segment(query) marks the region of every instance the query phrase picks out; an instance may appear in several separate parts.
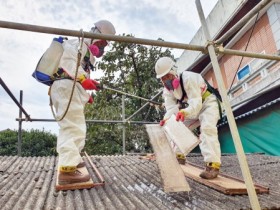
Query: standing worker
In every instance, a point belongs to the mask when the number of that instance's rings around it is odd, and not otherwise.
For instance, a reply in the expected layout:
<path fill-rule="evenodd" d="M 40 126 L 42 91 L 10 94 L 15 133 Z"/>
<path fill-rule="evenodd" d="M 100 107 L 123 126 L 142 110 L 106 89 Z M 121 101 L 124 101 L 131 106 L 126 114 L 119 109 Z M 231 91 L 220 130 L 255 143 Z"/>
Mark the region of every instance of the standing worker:
<path fill-rule="evenodd" d="M 199 145 L 206 166 L 204 171 L 200 175 L 201 178 L 208 179 L 213 179 L 218 176 L 221 163 L 221 151 L 218 139 L 217 123 L 220 117 L 218 101 L 215 95 L 210 92 L 205 81 L 200 74 L 188 71 L 184 71 L 181 76 L 177 75 L 175 63 L 170 57 L 162 57 L 155 63 L 155 70 L 158 78 L 160 78 L 164 86 L 163 94 L 166 111 L 164 118 L 159 122 L 162 127 L 172 114 L 176 114 L 176 120 L 184 122 L 185 125 L 192 130 L 194 124 L 199 125 L 200 123 L 200 137 L 201 142 Z M 188 104 L 186 108 L 179 108 L 179 104 L 178 101 L 185 102 Z"/>
<path fill-rule="evenodd" d="M 99 58 L 103 55 L 104 49 L 107 45 L 107 41 L 85 38 L 81 44 L 78 39 L 63 41 L 63 53 L 59 63 L 58 71 L 54 74 L 55 80 L 52 85 L 50 95 L 57 114 L 58 119 L 64 114 L 68 104 L 75 77 L 77 66 L 77 57 L 80 44 L 82 47 L 80 65 L 78 66 L 77 81 L 69 108 L 65 116 L 58 124 L 60 128 L 57 140 L 57 151 L 59 155 L 58 162 L 59 171 L 58 182 L 61 185 L 74 183 L 85 182 L 89 180 L 90 176 L 79 171 L 79 168 L 84 167 L 85 165 L 80 154 L 85 145 L 86 131 L 86 125 L 84 113 L 84 110 L 86 103 L 93 103 L 93 99 L 86 90 L 94 90 L 98 91 L 98 83 L 94 80 L 90 79 L 90 71 L 93 67 L 95 61 L 95 57 Z M 115 29 L 112 23 L 106 20 L 100 20 L 94 24 L 90 31 L 91 32 L 111 35 L 115 35 Z"/>

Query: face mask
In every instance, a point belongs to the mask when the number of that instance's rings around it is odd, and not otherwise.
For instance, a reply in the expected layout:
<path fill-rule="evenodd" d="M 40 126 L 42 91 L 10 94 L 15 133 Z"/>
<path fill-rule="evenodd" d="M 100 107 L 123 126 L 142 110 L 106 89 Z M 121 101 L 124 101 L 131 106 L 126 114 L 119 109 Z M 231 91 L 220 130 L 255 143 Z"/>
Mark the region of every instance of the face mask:
<path fill-rule="evenodd" d="M 171 74 L 169 74 L 165 75 L 163 78 L 162 76 L 162 81 L 165 87 L 170 91 L 170 90 L 175 91 L 173 90 L 178 88 L 180 83 L 179 79 L 175 77 L 175 76 Z"/>
<path fill-rule="evenodd" d="M 101 41 L 97 41 L 89 46 L 89 50 L 93 56 L 97 57 L 97 58 L 101 57 L 104 53 L 104 49 L 107 45 L 107 41 L 103 40 L 99 40 Z"/>
<path fill-rule="evenodd" d="M 180 81 L 178 78 L 176 78 L 172 81 L 172 85 L 174 89 L 177 89 L 179 87 Z"/>
<path fill-rule="evenodd" d="M 172 84 L 172 80 L 168 80 L 170 79 L 166 80 L 163 82 L 163 83 L 166 88 L 170 91 L 172 90 L 173 92 L 174 89 Z"/>

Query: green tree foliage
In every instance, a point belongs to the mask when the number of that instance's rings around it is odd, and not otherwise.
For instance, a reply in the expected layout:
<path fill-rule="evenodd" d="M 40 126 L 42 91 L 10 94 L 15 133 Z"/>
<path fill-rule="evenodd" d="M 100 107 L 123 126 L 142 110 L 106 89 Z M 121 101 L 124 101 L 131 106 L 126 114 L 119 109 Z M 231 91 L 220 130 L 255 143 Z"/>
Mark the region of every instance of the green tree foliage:
<path fill-rule="evenodd" d="M 114 89 L 133 95 L 139 96 L 148 99 L 150 99 L 157 94 L 162 85 L 156 77 L 154 69 L 155 63 L 160 57 L 165 56 L 173 57 L 170 50 L 152 46 L 145 46 L 137 44 L 115 42 L 111 45 L 112 49 L 103 56 L 101 61 L 96 64 L 97 68 L 103 71 L 104 75 L 100 80 L 101 84 Z M 122 152 L 122 124 L 106 123 L 93 123 L 88 125 L 88 133 L 86 146 L 86 150 L 91 154 L 117 154 Z M 86 106 L 86 119 L 105 120 L 109 121 L 112 120 L 118 121 L 122 120 L 122 94 L 105 89 L 96 93 L 94 100 L 94 104 Z M 133 152 L 148 152 L 151 150 L 146 132 L 144 126 L 140 124 L 136 125 L 127 123 L 125 124 L 126 130 L 126 151 Z M 130 120 L 135 121 L 141 121 L 158 122 L 163 116 L 163 112 L 162 108 L 148 105 L 148 106 Z M 145 104 L 148 101 L 129 96 L 125 96 L 125 118 L 129 117 Z M 162 102 L 161 95 L 154 101 Z M 123 34 L 123 36 L 132 36 Z"/>
<path fill-rule="evenodd" d="M 56 155 L 56 135 L 52 134 L 51 133 L 44 130 L 41 131 L 37 129 L 32 129 L 29 131 L 22 130 L 22 146 L 21 148 L 22 156 L 45 156 Z M 4 155 L 13 156 L 18 154 L 18 131 L 14 130 L 9 130 L 9 129 L 0 132 L 0 155 Z"/>

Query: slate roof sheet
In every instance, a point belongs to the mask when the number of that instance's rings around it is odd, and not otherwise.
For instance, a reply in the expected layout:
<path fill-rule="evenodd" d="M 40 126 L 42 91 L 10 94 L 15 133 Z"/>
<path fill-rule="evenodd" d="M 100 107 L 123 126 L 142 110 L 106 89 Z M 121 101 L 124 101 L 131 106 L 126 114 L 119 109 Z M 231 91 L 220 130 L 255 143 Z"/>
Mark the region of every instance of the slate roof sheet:
<path fill-rule="evenodd" d="M 252 110 L 240 115 L 235 117 L 235 120 L 239 120 L 240 119 L 245 118 L 254 114 L 258 112 L 268 108 L 275 104 L 276 104 L 280 102 L 280 98 L 278 98 L 274 100 L 264 104 L 264 105 L 257 107 L 259 108 L 252 109 Z M 226 118 L 223 122 L 218 125 L 218 127 L 228 124 L 228 122 Z"/>

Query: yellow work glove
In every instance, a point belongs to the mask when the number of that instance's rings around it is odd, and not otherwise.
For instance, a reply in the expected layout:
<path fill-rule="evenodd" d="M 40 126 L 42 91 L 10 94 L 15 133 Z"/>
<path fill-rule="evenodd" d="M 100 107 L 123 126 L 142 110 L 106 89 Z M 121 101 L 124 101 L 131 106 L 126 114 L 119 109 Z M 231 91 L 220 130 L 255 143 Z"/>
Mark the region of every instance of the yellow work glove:
<path fill-rule="evenodd" d="M 176 121 L 180 121 L 179 120 L 183 122 L 185 119 L 185 118 L 187 115 L 186 111 L 183 109 L 182 109 L 177 113 L 176 117 Z"/>

